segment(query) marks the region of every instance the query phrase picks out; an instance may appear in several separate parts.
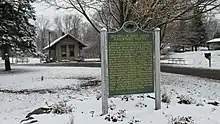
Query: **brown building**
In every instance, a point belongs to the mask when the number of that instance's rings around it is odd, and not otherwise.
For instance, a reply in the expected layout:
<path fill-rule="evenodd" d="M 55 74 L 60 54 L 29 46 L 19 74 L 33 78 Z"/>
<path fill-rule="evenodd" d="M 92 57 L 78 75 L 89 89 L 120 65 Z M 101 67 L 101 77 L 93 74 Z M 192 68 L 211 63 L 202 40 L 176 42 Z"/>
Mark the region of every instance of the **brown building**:
<path fill-rule="evenodd" d="M 80 53 L 83 47 L 85 47 L 87 46 L 69 34 L 65 34 L 52 42 L 47 46 L 43 49 L 46 50 L 49 52 L 48 56 L 54 61 L 69 61 L 80 60 L 81 54 L 82 53 Z"/>

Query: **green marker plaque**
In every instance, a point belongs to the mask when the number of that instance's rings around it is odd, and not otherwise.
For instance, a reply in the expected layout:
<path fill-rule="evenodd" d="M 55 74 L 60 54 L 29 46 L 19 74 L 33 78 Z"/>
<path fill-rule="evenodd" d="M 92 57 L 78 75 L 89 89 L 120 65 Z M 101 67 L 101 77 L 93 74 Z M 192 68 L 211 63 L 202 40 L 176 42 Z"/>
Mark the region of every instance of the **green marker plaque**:
<path fill-rule="evenodd" d="M 136 24 L 131 22 L 129 22 L 124 24 L 124 25 L 120 31 L 112 33 L 107 33 L 108 63 L 108 70 L 109 92 L 109 96 L 129 94 L 147 93 L 154 92 L 154 79 L 153 66 L 154 60 L 153 62 L 154 40 L 154 31 L 147 32 L 140 30 Z"/>

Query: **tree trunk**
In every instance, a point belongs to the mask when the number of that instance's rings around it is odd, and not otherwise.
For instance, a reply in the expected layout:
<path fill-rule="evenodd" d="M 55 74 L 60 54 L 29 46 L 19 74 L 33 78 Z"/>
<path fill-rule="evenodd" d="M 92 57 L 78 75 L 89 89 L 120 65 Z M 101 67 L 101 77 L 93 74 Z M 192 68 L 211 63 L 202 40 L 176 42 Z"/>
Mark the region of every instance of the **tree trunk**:
<path fill-rule="evenodd" d="M 198 46 L 196 44 L 195 47 L 195 51 L 197 51 Z"/>
<path fill-rule="evenodd" d="M 5 44 L 3 46 L 3 58 L 5 61 L 5 71 L 7 71 L 11 70 L 10 62 L 9 57 L 9 46 Z"/>
<path fill-rule="evenodd" d="M 119 10 L 120 8 L 119 15 L 119 20 L 120 20 L 119 24 L 120 22 L 119 26 L 122 27 L 125 21 L 124 13 L 125 15 L 124 10 L 124 2 L 121 0 L 119 0 Z"/>
<path fill-rule="evenodd" d="M 10 61 L 8 57 L 6 60 L 5 58 L 5 71 L 7 71 L 11 70 Z"/>

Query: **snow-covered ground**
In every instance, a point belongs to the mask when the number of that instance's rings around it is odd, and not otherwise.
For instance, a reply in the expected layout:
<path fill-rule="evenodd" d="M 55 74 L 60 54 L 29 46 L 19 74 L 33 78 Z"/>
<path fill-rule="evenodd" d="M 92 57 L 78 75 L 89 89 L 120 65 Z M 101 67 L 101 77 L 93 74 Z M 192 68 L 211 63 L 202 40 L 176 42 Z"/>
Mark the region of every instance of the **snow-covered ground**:
<path fill-rule="evenodd" d="M 84 59 L 84 61 L 100 61 L 100 58 L 90 58 L 88 59 Z"/>
<path fill-rule="evenodd" d="M 79 84 L 85 82 L 85 79 L 91 79 L 100 80 L 100 68 L 64 67 L 38 67 L 15 66 L 13 71 L 9 72 L 4 72 L 2 67 L 0 65 L 0 124 L 17 124 L 24 119 L 27 114 L 40 107 L 45 107 L 62 102 L 67 104 L 65 106 L 72 106 L 73 112 L 65 114 L 50 114 L 32 115 L 33 118 L 38 121 L 39 124 L 68 124 L 72 121 L 76 124 L 107 124 L 114 123 L 113 120 L 117 120 L 117 124 L 174 124 L 174 122 L 185 118 L 180 117 L 187 117 L 188 123 L 185 124 L 220 124 L 220 120 L 218 118 L 220 114 L 220 107 L 207 104 L 209 102 L 220 101 L 220 81 L 206 79 L 195 77 L 165 73 L 161 73 L 161 88 L 162 94 L 165 94 L 170 97 L 171 102 L 169 104 L 165 103 L 162 103 L 162 109 L 158 111 L 154 110 L 154 100 L 146 96 L 155 96 L 151 94 L 129 95 L 124 99 L 120 96 L 113 98 L 109 98 L 109 114 L 107 115 L 101 116 L 101 99 L 97 99 L 100 94 L 100 86 L 90 87 L 88 89 L 72 90 L 71 87 L 75 87 Z M 31 92 L 31 90 L 48 89 L 56 91 L 52 93 L 41 93 Z M 193 103 L 191 104 L 179 104 L 180 99 L 187 100 L 187 99 Z M 21 92 L 23 90 L 29 90 L 29 94 Z M 61 89 L 68 86 L 71 89 Z M 13 93 L 8 91 L 14 91 Z"/>
<path fill-rule="evenodd" d="M 215 50 L 217 51 L 196 51 L 192 52 L 176 53 L 170 53 L 172 54 L 168 57 L 171 58 L 183 58 L 185 61 L 185 65 L 182 64 L 182 62 L 178 62 L 180 63 L 175 65 L 179 66 L 196 67 L 203 68 L 220 69 L 220 50 Z M 209 67 L 209 64 L 207 59 L 205 58 L 204 53 L 211 53 L 211 62 L 212 67 Z M 169 61 L 167 60 L 161 60 L 161 63 L 169 63 Z"/>
<path fill-rule="evenodd" d="M 0 72 L 1 79 L 1 81 L 0 85 L 1 89 L 17 90 L 28 89 L 42 89 L 42 88 L 46 89 L 69 86 L 70 85 L 74 85 L 80 82 L 79 78 L 87 77 L 91 77 L 98 78 L 100 74 L 99 69 L 95 68 L 85 68 L 57 67 L 49 68 L 51 67 L 38 67 L 40 66 L 32 67 L 18 66 L 10 73 L 1 75 L 4 72 Z"/>

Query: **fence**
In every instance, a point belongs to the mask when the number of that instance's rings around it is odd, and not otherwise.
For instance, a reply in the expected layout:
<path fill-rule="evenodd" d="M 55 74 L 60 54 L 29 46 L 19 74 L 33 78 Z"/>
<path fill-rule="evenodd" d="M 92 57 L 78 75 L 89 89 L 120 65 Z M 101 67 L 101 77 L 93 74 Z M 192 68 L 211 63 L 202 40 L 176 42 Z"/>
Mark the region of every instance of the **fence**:
<path fill-rule="evenodd" d="M 15 63 L 28 63 L 29 61 L 29 59 L 25 57 L 18 57 L 15 59 Z"/>

